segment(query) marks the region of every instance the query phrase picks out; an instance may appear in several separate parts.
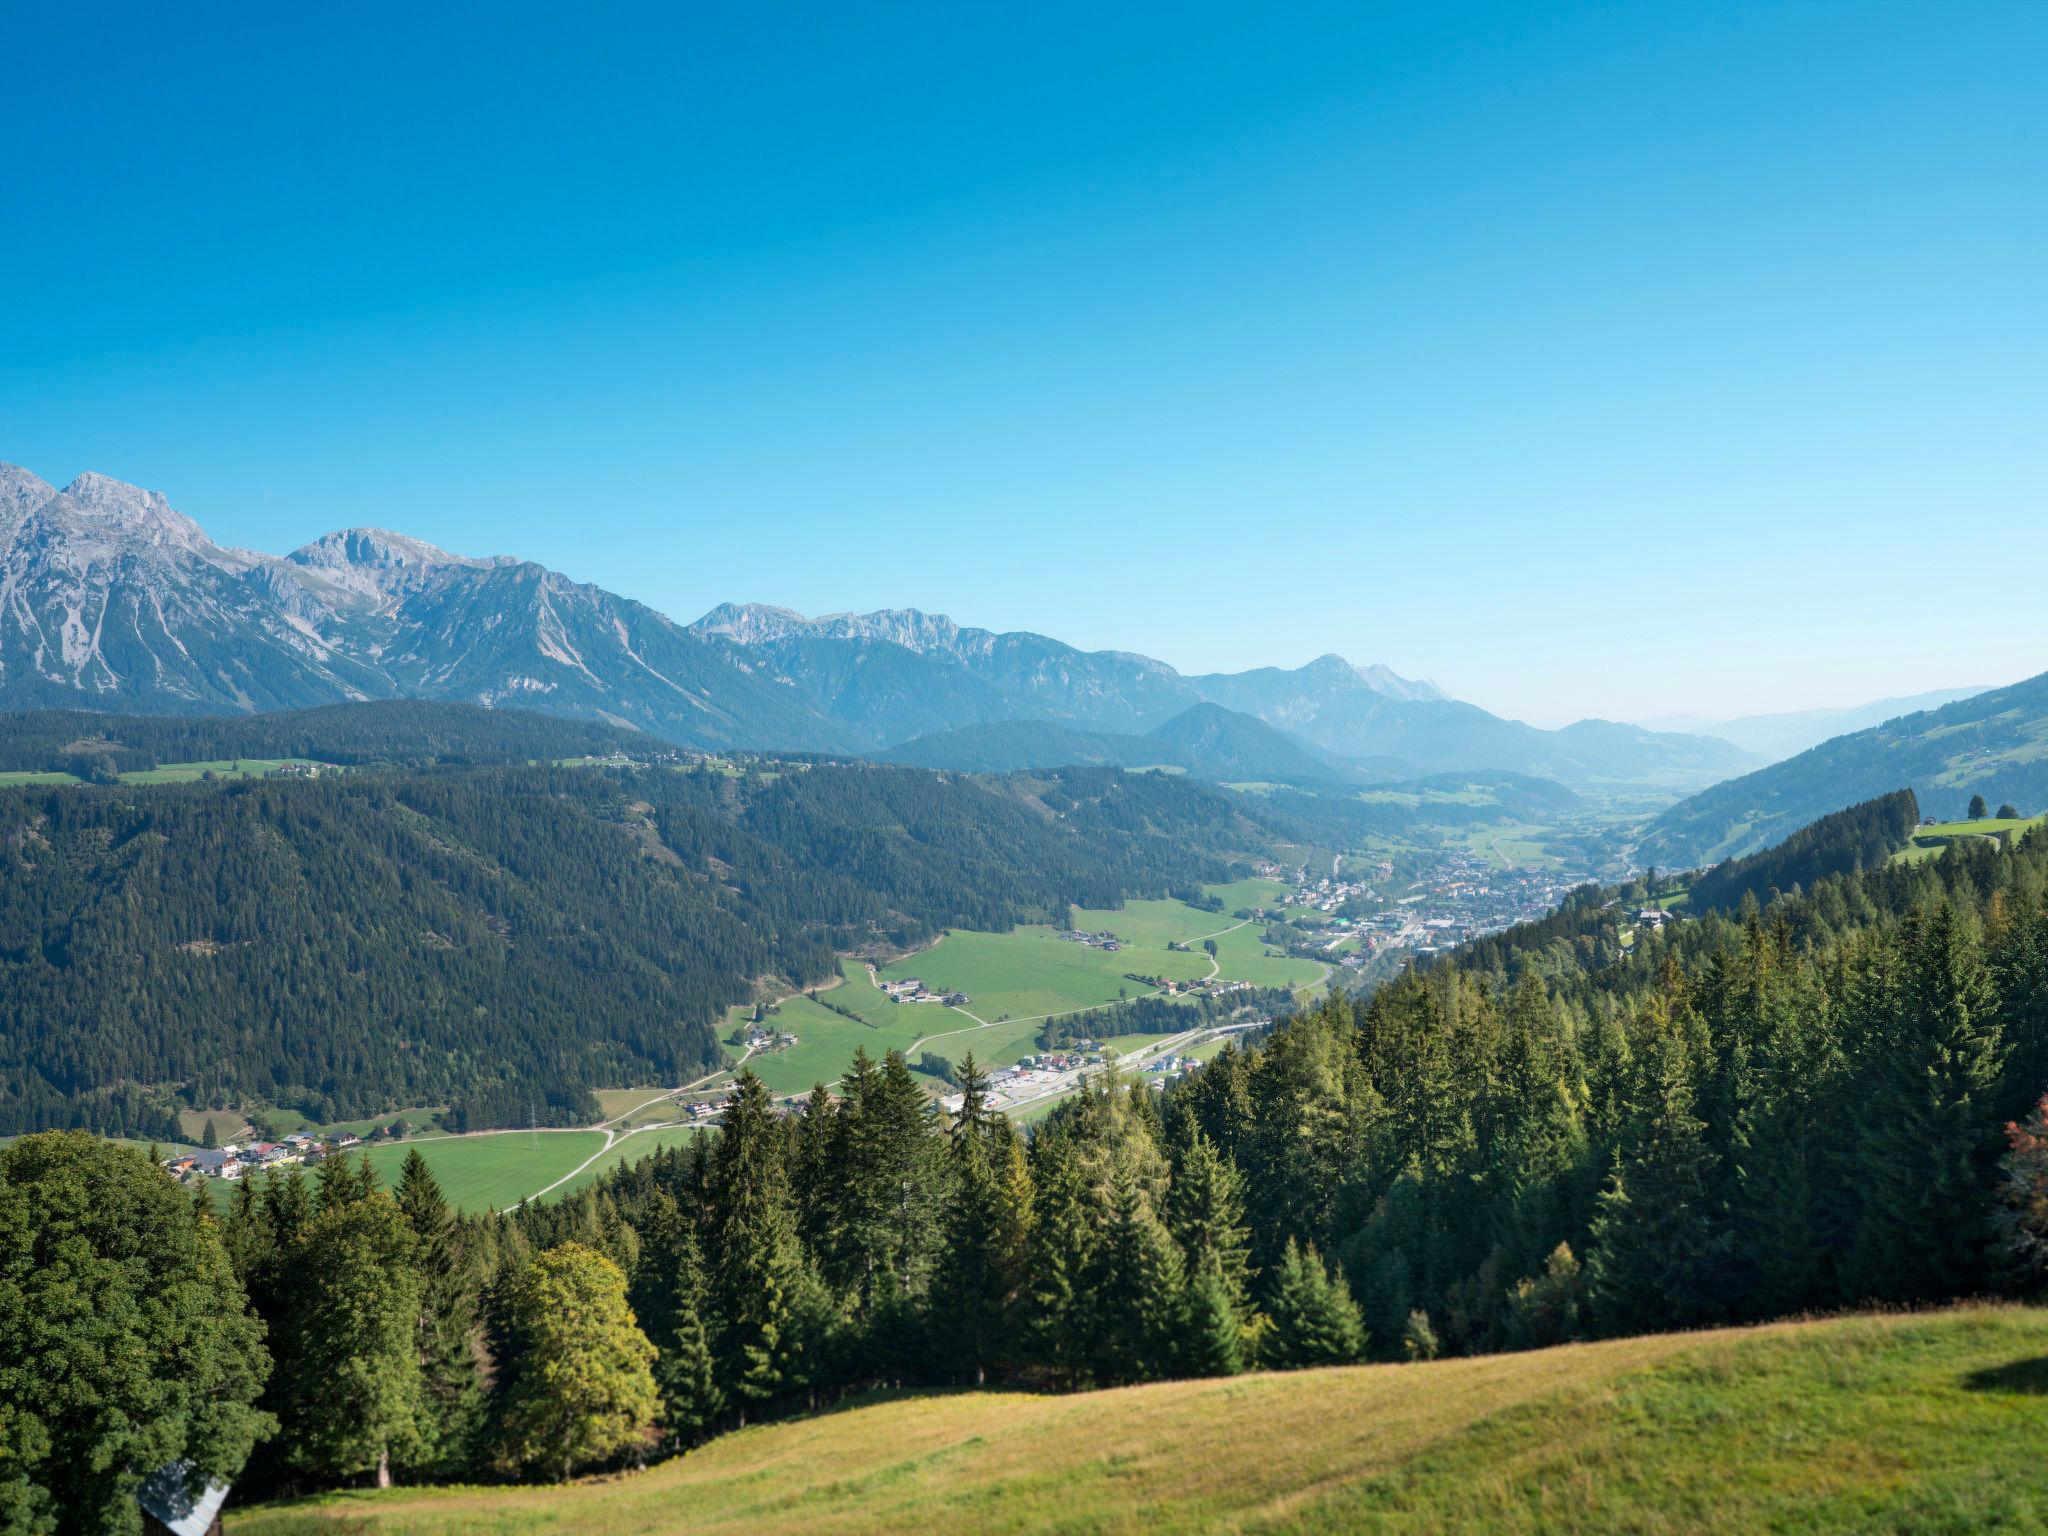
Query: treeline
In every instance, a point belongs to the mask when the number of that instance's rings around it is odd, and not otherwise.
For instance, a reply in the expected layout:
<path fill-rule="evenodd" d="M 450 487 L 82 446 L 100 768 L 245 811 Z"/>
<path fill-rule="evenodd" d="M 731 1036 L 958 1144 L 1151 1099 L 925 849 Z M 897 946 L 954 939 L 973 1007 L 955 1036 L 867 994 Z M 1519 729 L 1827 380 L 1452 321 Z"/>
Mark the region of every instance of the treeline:
<path fill-rule="evenodd" d="M 1766 905 L 1779 893 L 1811 887 L 1821 880 L 1879 864 L 1907 845 L 1920 818 L 1918 801 L 1912 789 L 1902 789 L 1829 815 L 1795 833 L 1780 844 L 1746 858 L 1729 860 L 1696 876 L 1689 887 L 1688 910 L 1695 913 L 1714 908 L 1732 912 L 1745 897 Z"/>
<path fill-rule="evenodd" d="M 456 703 L 390 700 L 227 717 L 129 716 L 77 710 L 55 710 L 0 714 L 0 770 L 72 772 L 91 781 L 171 763 L 261 758 L 301 758 L 346 765 L 500 764 L 621 753 L 643 757 L 669 747 L 634 730 L 597 722 Z"/>
<path fill-rule="evenodd" d="M 1262 988 L 1181 998 L 1155 995 L 1140 997 L 1075 1014 L 1065 1014 L 1047 1020 L 1036 1035 L 1036 1042 L 1043 1051 L 1065 1049 L 1084 1039 L 1104 1040 L 1139 1033 L 1170 1033 L 1190 1029 L 1247 1012 L 1278 1016 L 1290 1011 L 1294 1004 L 1294 994 L 1287 988 Z"/>
<path fill-rule="evenodd" d="M 322 1122 L 395 1108 L 443 1105 L 454 1128 L 592 1119 L 591 1088 L 619 1082 L 683 1082 L 717 1064 L 716 1024 L 764 984 L 794 989 L 836 975 L 836 950 L 909 946 L 949 926 L 1004 927 L 1082 902 L 1099 906 L 1233 873 L 1228 840 L 1253 835 L 1214 791 L 1158 776 L 1079 771 L 1013 784 L 905 769 L 817 764 L 766 772 L 513 768 L 363 773 L 329 779 L 178 786 L 24 787 L 0 793 L 0 1134 L 68 1125 L 173 1140 L 176 1108 L 293 1107 Z"/>

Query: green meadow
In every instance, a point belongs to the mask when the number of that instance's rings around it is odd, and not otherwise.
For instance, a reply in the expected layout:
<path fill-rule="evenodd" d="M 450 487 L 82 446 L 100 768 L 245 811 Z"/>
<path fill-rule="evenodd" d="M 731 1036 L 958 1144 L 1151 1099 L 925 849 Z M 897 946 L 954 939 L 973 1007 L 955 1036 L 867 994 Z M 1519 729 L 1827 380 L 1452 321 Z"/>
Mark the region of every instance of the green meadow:
<path fill-rule="evenodd" d="M 2048 815 L 2026 818 L 2000 818 L 1994 817 L 1921 825 L 1913 830 L 1908 846 L 1893 857 L 1898 861 L 1911 862 L 1938 857 L 1950 842 L 1967 838 L 2005 835 L 2018 836 L 2048 821 Z"/>
<path fill-rule="evenodd" d="M 235 760 L 219 760 L 160 765 L 152 769 L 125 772 L 120 776 L 123 782 L 141 784 L 187 782 L 200 780 L 210 773 L 217 778 L 249 778 L 260 777 L 292 763 L 304 763 L 306 760 L 244 758 Z"/>
<path fill-rule="evenodd" d="M 458 1137 L 425 1137 L 399 1142 L 385 1142 L 363 1149 L 381 1181 L 388 1187 L 395 1186 L 408 1151 L 419 1150 L 451 1203 L 467 1211 L 508 1208 L 566 1174 L 605 1145 L 601 1131 L 507 1131 Z"/>
<path fill-rule="evenodd" d="M 1169 953 L 1162 947 L 1143 946 L 1112 953 L 1060 938 L 1050 927 L 1029 927 L 998 935 L 958 929 L 929 949 L 883 968 L 887 979 L 919 978 L 934 990 L 968 994 L 967 1009 L 979 1019 L 1024 1018 L 1088 1009 L 1151 990 L 1144 982 L 1129 980 L 1129 974 L 1164 975 L 1176 980 L 1189 980 L 1209 975 L 1208 958 L 1198 953 Z"/>
<path fill-rule="evenodd" d="M 1070 1395 L 959 1391 L 882 1398 L 738 1431 L 645 1471 L 556 1485 L 366 1491 L 228 1513 L 227 1536 L 494 1536 L 601 1531 L 622 1536 L 800 1532 L 807 1536 L 929 1536 L 934 1531 L 1105 1533 L 1553 1532 L 1736 1536 L 1767 1530 L 1804 1533 L 2042 1531 L 2048 1514 L 2048 1309 L 1976 1306 L 1939 1313 L 1845 1318 L 1638 1338 L 1476 1358 L 1174 1382 Z"/>

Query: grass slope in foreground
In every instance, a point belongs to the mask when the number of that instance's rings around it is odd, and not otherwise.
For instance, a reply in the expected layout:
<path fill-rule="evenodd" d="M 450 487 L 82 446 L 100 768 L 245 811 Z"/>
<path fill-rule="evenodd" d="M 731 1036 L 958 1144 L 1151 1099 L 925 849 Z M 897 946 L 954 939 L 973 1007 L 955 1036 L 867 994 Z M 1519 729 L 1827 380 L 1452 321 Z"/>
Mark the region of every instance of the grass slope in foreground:
<path fill-rule="evenodd" d="M 1065 1397 L 966 1392 L 887 1401 L 738 1432 L 646 1473 L 559 1487 L 394 1491 L 231 1515 L 228 1536 L 565 1533 L 1054 1531 L 1077 1532 L 1627 1531 L 1632 1532 L 2039 1531 L 2048 1519 L 2048 1310 L 1974 1307 L 1922 1316 L 1842 1319 L 1693 1335 L 1668 1335 L 1416 1366 L 1371 1366 L 1149 1386 Z"/>

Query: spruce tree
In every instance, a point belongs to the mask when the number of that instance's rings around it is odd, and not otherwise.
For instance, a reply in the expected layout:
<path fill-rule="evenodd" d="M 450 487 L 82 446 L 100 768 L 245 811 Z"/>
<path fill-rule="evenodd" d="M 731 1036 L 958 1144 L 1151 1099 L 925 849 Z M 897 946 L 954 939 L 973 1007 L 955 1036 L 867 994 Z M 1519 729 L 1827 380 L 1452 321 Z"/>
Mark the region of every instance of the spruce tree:
<path fill-rule="evenodd" d="M 1158 1379 L 1172 1374 L 1183 1323 L 1185 1271 L 1180 1251 L 1155 1213 L 1134 1169 L 1127 1165 L 1115 1169 L 1109 1196 L 1110 1208 L 1090 1274 L 1091 1372 L 1099 1380 L 1111 1383 Z"/>
<path fill-rule="evenodd" d="M 1706 1126 L 1694 1113 L 1693 1053 L 1684 1032 L 1653 1009 L 1651 1036 L 1639 1053 L 1625 1140 L 1606 1188 L 1601 1194 L 1589 1234 L 1588 1294 L 1595 1324 L 1604 1332 L 1622 1333 L 1694 1326 L 1723 1315 L 1727 1302 L 1729 1240 L 1717 1214 L 1714 1156 L 1706 1141 Z"/>
<path fill-rule="evenodd" d="M 417 1335 L 422 1391 L 419 1433 L 405 1468 L 441 1477 L 454 1476 L 470 1462 L 482 1424 L 484 1397 L 474 1349 L 483 1276 L 476 1247 L 446 1201 L 423 1155 L 414 1147 L 404 1161 L 395 1199 L 415 1242 L 422 1283 Z"/>
<path fill-rule="evenodd" d="M 1860 1220 L 1850 1260 L 1852 1298 L 1897 1301 L 1945 1298 L 1982 1289 L 1989 1279 L 1990 1199 L 1999 1148 L 1996 1103 L 2004 1060 L 1996 999 L 1975 940 L 1950 902 L 1943 902 L 1908 925 L 1899 1025 L 1885 1042 L 1877 1090 L 1863 1121 L 1859 1165 L 1864 1184 Z"/>
<path fill-rule="evenodd" d="M 710 1283 L 713 1309 L 721 1324 L 716 1346 L 720 1390 L 744 1423 L 749 1409 L 773 1399 L 784 1390 L 793 1342 L 788 1336 L 802 1262 L 782 1153 L 781 1136 L 772 1116 L 767 1089 L 751 1071 L 742 1067 L 729 1100 L 708 1170 L 708 1193 L 714 1214 Z"/>
<path fill-rule="evenodd" d="M 723 1409 L 706 1317 L 708 1298 L 701 1250 L 694 1224 L 663 1191 L 649 1219 L 631 1297 L 639 1324 L 659 1352 L 653 1372 L 661 1402 L 661 1423 L 666 1444 L 684 1451 L 708 1437 Z"/>
<path fill-rule="evenodd" d="M 1342 1273 L 1331 1274 L 1313 1245 L 1303 1245 L 1289 1237 L 1273 1275 L 1269 1312 L 1273 1326 L 1267 1337 L 1265 1362 L 1276 1369 L 1292 1369 L 1353 1362 L 1362 1356 L 1366 1342 L 1361 1318 Z"/>
<path fill-rule="evenodd" d="M 1048 1134 L 1035 1141 L 1032 1154 L 1033 1216 L 1028 1244 L 1027 1283 L 1021 1307 L 1025 1354 L 1058 1385 L 1074 1387 L 1087 1381 L 1089 1365 L 1088 1329 L 1091 1300 L 1087 1279 L 1099 1239 L 1092 1218 L 1090 1195 L 1070 1137 Z"/>

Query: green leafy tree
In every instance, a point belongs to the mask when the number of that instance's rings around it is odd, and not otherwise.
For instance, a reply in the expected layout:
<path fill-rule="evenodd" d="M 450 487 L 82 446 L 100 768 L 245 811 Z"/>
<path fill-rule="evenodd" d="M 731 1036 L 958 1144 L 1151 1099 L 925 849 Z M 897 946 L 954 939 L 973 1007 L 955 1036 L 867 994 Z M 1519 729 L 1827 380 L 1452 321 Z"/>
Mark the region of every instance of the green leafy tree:
<path fill-rule="evenodd" d="M 286 1468 L 312 1484 L 335 1485 L 370 1475 L 379 1487 L 391 1485 L 393 1460 L 416 1451 L 424 1403 L 419 1344 L 422 1287 L 417 1241 L 392 1196 L 377 1190 L 343 1202 L 331 1199 L 338 1182 L 322 1188 L 323 1207 L 305 1226 L 283 1261 L 292 1281 L 271 1395 L 280 1423 L 279 1445 Z"/>
<path fill-rule="evenodd" d="M 1969 801 L 1967 812 L 1968 820 L 1983 819 L 1987 814 L 1987 804 L 1983 794 L 1974 794 Z"/>
<path fill-rule="evenodd" d="M 2020 812 L 2012 802 L 2001 803 L 1996 814 L 1999 819 L 2010 820 L 2020 819 Z"/>
<path fill-rule="evenodd" d="M 625 1279 L 617 1265 L 598 1251 L 573 1243 L 547 1250 L 525 1269 L 514 1288 L 510 1309 L 519 1351 L 503 1410 L 502 1429 L 505 1458 L 516 1467 L 563 1479 L 579 1468 L 604 1462 L 645 1444 L 651 1436 L 660 1402 L 653 1371 L 656 1352 L 638 1326 L 627 1300 Z"/>
<path fill-rule="evenodd" d="M 139 1531 L 134 1495 L 139 1478 L 173 1462 L 189 1462 L 189 1482 L 233 1481 L 272 1420 L 255 1406 L 269 1364 L 259 1323 L 249 1316 L 218 1225 L 140 1153 L 77 1132 L 26 1136 L 0 1149 L 0 1530 L 82 1536 Z"/>

